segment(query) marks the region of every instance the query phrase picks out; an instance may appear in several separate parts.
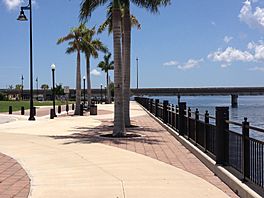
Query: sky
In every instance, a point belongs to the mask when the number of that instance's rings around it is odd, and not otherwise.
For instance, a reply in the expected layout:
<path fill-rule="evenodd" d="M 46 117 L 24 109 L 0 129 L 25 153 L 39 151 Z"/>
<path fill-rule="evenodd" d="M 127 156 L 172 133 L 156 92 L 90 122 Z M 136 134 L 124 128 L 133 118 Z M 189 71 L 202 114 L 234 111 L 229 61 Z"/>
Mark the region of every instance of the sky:
<path fill-rule="evenodd" d="M 131 69 L 131 88 L 136 87 L 136 58 L 139 58 L 139 87 L 143 88 L 160 87 L 197 87 L 264 86 L 264 0 L 204 0 L 200 1 L 194 0 L 172 0 L 170 5 L 165 8 L 161 7 L 158 14 L 154 14 L 144 9 L 132 5 L 131 13 L 136 16 L 142 26 L 140 30 L 132 29 Z M 75 87 L 76 54 L 66 55 L 67 43 L 59 45 L 55 44 L 58 38 L 67 35 L 71 28 L 79 25 L 79 13 L 81 0 L 34 0 L 33 7 L 33 43 L 34 79 L 39 78 L 39 84 L 51 84 L 51 72 L 50 65 L 54 63 L 56 67 L 56 82 L 66 86 Z M 27 4 L 28 0 L 0 0 L 0 10 L 1 14 L 0 21 L 1 27 L 0 36 L 0 88 L 6 88 L 11 85 L 21 84 L 21 75 L 24 75 L 24 87 L 29 88 L 29 22 L 21 22 L 16 20 L 19 14 L 20 6 Z M 102 59 L 104 54 L 101 53 L 98 59 L 91 59 L 92 81 L 92 88 L 99 88 L 100 84 L 105 85 L 105 74 L 100 71 L 97 66 Z M 91 18 L 87 23 L 88 27 L 99 26 L 106 18 L 106 6 L 102 6 L 93 13 Z M 112 36 L 106 32 L 96 36 L 112 51 L 113 47 Z M 82 76 L 85 76 L 85 56 L 81 57 Z M 115 79 L 112 72 L 110 73 L 111 80 Z M 29 17 L 29 13 L 25 10 L 25 14 Z"/>

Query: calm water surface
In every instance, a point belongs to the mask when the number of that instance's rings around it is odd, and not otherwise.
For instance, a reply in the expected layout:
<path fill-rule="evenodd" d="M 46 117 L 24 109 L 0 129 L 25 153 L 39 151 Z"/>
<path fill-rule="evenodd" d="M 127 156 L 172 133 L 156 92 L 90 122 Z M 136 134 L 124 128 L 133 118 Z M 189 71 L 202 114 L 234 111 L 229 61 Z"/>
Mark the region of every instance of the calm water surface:
<path fill-rule="evenodd" d="M 230 111 L 230 120 L 239 122 L 240 124 L 246 116 L 251 125 L 261 128 L 264 128 L 264 96 L 239 96 L 238 101 L 238 108 L 231 108 L 231 96 L 181 96 L 181 102 L 187 102 L 187 107 L 191 107 L 194 112 L 197 107 L 199 109 L 200 113 L 204 114 L 207 109 L 211 116 L 215 116 L 215 106 L 228 106 Z M 173 97 L 163 96 L 165 97 L 152 97 L 155 98 L 160 99 L 160 103 L 163 100 L 168 100 L 172 104 L 177 104 L 178 102 L 177 96 Z M 264 140 L 264 134 L 262 133 L 253 132 L 250 136 L 255 136 L 259 139 Z M 239 132 L 242 130 L 236 127 L 231 128 Z"/>

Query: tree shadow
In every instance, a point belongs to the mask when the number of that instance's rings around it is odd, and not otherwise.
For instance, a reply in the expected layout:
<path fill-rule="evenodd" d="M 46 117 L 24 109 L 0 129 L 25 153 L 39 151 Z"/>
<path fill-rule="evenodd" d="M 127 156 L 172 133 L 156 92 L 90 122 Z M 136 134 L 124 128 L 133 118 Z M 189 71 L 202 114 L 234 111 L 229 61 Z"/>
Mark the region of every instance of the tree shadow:
<path fill-rule="evenodd" d="M 71 130 L 72 133 L 69 135 L 47 136 L 56 140 L 65 140 L 67 141 L 62 144 L 68 144 L 81 143 L 85 144 L 98 143 L 121 145 L 132 143 L 137 143 L 137 142 L 145 144 L 151 144 L 149 145 L 157 144 L 164 141 L 158 139 L 156 133 L 160 132 L 160 130 L 148 127 L 143 127 L 132 124 L 132 127 L 126 129 L 127 134 L 134 134 L 133 136 L 136 134 L 136 137 L 111 137 L 112 136 L 108 134 L 112 134 L 113 128 L 113 122 L 112 122 L 106 121 L 108 122 L 103 122 L 100 126 L 96 127 L 76 127 Z M 105 136 L 109 135 L 108 136 L 110 137 L 104 137 Z"/>

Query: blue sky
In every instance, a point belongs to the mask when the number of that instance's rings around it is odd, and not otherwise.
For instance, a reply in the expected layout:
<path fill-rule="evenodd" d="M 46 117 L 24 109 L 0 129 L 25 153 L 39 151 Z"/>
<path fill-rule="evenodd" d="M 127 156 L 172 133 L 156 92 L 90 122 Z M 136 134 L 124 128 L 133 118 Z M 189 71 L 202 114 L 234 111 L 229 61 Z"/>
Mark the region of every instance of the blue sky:
<path fill-rule="evenodd" d="M 139 87 L 197 87 L 220 86 L 264 86 L 264 0 L 223 0 L 219 1 L 205 0 L 201 1 L 193 0 L 172 0 L 172 4 L 168 7 L 160 9 L 160 13 L 156 16 L 141 8 L 132 7 L 132 12 L 140 21 L 142 29 L 132 31 L 131 78 L 131 86 L 136 87 L 136 57 L 139 57 Z M 66 44 L 56 45 L 57 38 L 66 35 L 71 27 L 77 26 L 79 22 L 78 17 L 81 0 L 35 0 L 33 13 L 34 41 L 34 78 L 38 77 L 40 84 L 51 84 L 51 72 L 50 67 L 51 63 L 56 63 L 56 77 L 57 83 L 61 83 L 65 86 L 75 87 L 76 54 L 65 55 Z M 16 19 L 19 13 L 19 7 L 26 4 L 20 0 L 0 0 L 1 23 L 0 50 L 1 57 L 0 66 L 0 87 L 5 88 L 9 85 L 21 84 L 21 74 L 25 76 L 25 87 L 29 88 L 29 22 L 18 22 Z M 102 53 L 97 60 L 91 60 L 92 70 L 97 69 L 96 75 L 92 75 L 92 87 L 99 87 L 101 83 L 105 86 L 105 75 L 97 67 L 98 62 L 102 60 Z M 101 7 L 94 12 L 87 26 L 99 25 L 105 20 L 106 7 Z M 112 36 L 105 33 L 97 36 L 112 50 Z M 82 56 L 82 77 L 85 73 L 85 60 Z M 113 81 L 113 73 L 110 77 Z"/>

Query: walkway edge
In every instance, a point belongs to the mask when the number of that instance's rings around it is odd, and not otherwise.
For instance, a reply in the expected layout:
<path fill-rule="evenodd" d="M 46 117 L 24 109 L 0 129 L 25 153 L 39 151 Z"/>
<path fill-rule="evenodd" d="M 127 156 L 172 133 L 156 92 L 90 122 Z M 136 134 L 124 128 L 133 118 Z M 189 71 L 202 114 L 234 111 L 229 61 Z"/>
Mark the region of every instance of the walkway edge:
<path fill-rule="evenodd" d="M 261 196 L 242 182 L 223 167 L 218 165 L 216 165 L 215 161 L 208 156 L 196 147 L 191 143 L 187 141 L 184 137 L 180 136 L 177 132 L 170 127 L 166 125 L 147 110 L 140 104 L 138 103 L 145 112 L 149 115 L 156 121 L 172 135 L 185 147 L 191 152 L 208 168 L 237 194 L 241 197 L 246 198 L 261 198 Z"/>

